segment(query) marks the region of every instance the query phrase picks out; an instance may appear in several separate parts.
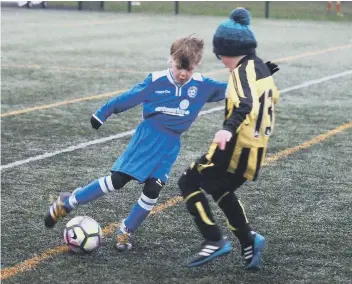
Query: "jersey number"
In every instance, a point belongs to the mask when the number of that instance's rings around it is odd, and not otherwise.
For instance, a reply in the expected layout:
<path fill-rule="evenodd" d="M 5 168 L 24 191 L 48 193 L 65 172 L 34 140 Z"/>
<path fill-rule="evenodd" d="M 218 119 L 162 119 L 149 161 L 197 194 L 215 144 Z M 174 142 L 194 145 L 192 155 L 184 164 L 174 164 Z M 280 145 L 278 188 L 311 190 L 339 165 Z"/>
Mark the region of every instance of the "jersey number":
<path fill-rule="evenodd" d="M 271 132 L 271 127 L 273 120 L 272 115 L 274 114 L 272 113 L 273 103 L 272 97 L 273 93 L 272 90 L 269 90 L 267 98 L 268 102 L 267 104 L 265 103 L 266 99 L 266 93 L 264 92 L 261 96 L 259 100 L 260 105 L 259 110 L 259 112 L 256 124 L 254 135 L 255 138 L 259 138 L 261 125 L 263 120 L 264 112 L 266 111 L 270 118 L 270 123 L 268 124 L 270 125 L 265 128 L 264 133 L 266 136 L 270 136 Z M 264 107 L 266 107 L 266 110 L 264 110 Z"/>

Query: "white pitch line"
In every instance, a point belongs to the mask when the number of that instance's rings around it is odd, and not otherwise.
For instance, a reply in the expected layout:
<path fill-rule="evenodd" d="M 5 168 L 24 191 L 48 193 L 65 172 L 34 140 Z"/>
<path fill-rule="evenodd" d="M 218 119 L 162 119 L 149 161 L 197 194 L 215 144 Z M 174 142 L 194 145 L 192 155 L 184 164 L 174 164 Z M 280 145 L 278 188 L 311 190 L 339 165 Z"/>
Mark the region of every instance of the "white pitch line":
<path fill-rule="evenodd" d="M 131 130 L 103 138 L 98 139 L 83 143 L 60 150 L 43 154 L 14 162 L 4 165 L 0 165 L 0 170 L 12 168 L 16 167 L 36 161 L 42 160 L 48 158 L 64 153 L 70 152 L 87 147 L 93 145 L 104 143 L 109 141 L 121 138 L 132 135 L 136 130 Z M 306 87 L 324 82 L 330 80 L 349 75 L 352 75 L 352 70 L 347 71 L 324 77 L 314 80 L 308 81 L 304 83 L 280 90 L 281 94 Z M 220 107 L 216 107 L 200 112 L 199 115 L 200 116 L 219 111 L 224 109 L 224 105 Z"/>
<path fill-rule="evenodd" d="M 352 75 L 352 70 L 348 70 L 348 71 L 343 72 L 328 76 L 318 79 L 305 82 L 305 83 L 294 86 L 281 90 L 280 93 L 284 93 L 299 89 L 305 87 L 306 87 L 317 84 L 333 79 L 341 77 L 348 75 Z"/>

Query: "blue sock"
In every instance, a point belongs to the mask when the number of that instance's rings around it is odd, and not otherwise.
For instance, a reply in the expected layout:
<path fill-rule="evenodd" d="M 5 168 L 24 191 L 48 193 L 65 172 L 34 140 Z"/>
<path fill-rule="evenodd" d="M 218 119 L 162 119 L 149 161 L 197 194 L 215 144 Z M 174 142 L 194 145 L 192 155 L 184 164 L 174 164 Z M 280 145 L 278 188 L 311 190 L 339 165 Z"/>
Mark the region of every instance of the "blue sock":
<path fill-rule="evenodd" d="M 128 216 L 125 220 L 124 222 L 126 227 L 127 227 L 128 231 L 132 232 L 136 230 L 141 224 L 148 215 L 156 203 L 158 198 L 154 199 L 151 199 L 146 196 L 142 193 L 139 199 L 138 200 L 134 205 Z"/>
<path fill-rule="evenodd" d="M 112 184 L 111 176 L 107 176 L 96 180 L 92 182 L 86 186 L 82 188 L 79 188 L 74 191 L 71 196 L 64 201 L 64 205 L 67 209 L 71 210 L 77 207 L 78 204 L 85 204 L 91 201 L 96 199 L 105 194 L 111 192 L 115 190 Z"/>

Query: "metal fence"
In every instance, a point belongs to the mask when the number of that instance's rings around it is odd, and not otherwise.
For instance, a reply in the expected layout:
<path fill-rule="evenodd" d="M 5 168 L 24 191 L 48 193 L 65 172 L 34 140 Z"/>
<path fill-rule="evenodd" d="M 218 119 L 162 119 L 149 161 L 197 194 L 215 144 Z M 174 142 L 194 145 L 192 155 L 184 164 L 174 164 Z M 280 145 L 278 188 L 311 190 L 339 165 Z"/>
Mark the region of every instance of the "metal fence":
<path fill-rule="evenodd" d="M 214 9 L 214 13 L 218 14 L 222 7 L 226 10 L 226 14 L 230 10 L 226 7 L 235 7 L 235 2 L 216 1 L 212 2 L 188 2 L 178 1 L 158 2 L 128 1 L 80 1 L 67 3 L 70 1 L 49 1 L 47 7 L 66 8 L 70 8 L 82 10 L 123 11 L 130 13 L 135 12 L 140 12 L 144 11 L 149 12 L 153 11 L 166 13 L 167 12 L 175 14 L 185 13 L 196 14 L 199 7 L 204 6 L 199 10 L 209 10 Z M 270 4 L 268 0 L 264 2 L 257 2 L 256 6 L 256 10 L 262 10 L 263 12 L 262 16 L 269 18 Z M 246 6 L 246 2 L 238 2 L 238 6 Z M 209 14 L 204 11 L 198 14 Z M 214 8 L 218 5 L 217 9 Z M 252 2 L 251 6 L 253 6 Z"/>
<path fill-rule="evenodd" d="M 249 9 L 253 17 L 268 18 L 302 19 L 321 20 L 352 20 L 352 1 L 327 1 L 323 2 L 313 1 L 44 1 L 46 5 L 25 5 L 32 8 L 39 7 L 62 9 L 74 9 L 84 11 L 105 11 L 131 13 L 142 13 L 175 14 L 222 16 L 227 16 L 232 9 L 240 6 Z M 1 5 L 4 5 L 2 1 Z"/>

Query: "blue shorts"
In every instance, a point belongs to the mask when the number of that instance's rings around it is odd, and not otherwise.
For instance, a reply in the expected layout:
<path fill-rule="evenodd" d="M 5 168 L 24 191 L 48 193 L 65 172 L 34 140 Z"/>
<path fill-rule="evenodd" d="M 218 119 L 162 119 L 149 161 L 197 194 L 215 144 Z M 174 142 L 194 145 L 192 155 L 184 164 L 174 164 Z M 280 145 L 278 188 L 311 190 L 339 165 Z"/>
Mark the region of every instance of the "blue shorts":
<path fill-rule="evenodd" d="M 155 125 L 152 121 L 145 120 L 138 126 L 125 151 L 115 162 L 111 170 L 125 173 L 142 182 L 149 178 L 156 178 L 161 180 L 166 183 L 168 178 L 169 173 L 179 154 L 181 145 L 180 138 L 180 134 L 175 133 Z"/>

